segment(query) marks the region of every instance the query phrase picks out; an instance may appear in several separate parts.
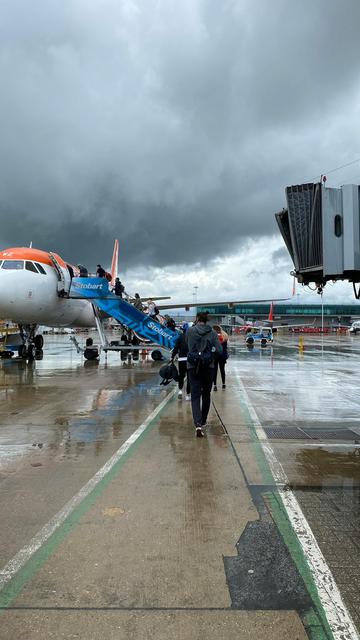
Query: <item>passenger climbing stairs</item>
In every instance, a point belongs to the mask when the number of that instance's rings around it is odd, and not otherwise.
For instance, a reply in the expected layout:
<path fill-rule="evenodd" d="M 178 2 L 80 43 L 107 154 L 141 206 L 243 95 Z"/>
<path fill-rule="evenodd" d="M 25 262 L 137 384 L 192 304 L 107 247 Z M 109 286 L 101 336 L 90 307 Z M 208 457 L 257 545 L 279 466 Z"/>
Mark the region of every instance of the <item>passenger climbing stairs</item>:
<path fill-rule="evenodd" d="M 164 326 L 137 309 L 133 305 L 110 292 L 108 281 L 104 278 L 91 277 L 85 278 L 74 277 L 72 280 L 69 297 L 87 300 L 109 317 L 113 317 L 116 321 L 130 329 L 143 338 L 168 349 L 173 349 L 178 338 L 179 333 Z M 99 316 L 95 308 L 94 312 L 96 323 L 99 330 Z"/>

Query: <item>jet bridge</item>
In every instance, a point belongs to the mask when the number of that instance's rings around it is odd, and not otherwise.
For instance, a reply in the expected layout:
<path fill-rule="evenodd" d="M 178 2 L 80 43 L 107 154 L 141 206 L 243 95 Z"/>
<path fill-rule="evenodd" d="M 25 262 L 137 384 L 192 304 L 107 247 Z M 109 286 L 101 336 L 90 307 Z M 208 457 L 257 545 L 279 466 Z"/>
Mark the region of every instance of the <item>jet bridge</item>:
<path fill-rule="evenodd" d="M 143 338 L 172 351 L 180 334 L 166 327 L 137 309 L 125 300 L 115 295 L 109 291 L 109 282 L 104 278 L 91 277 L 85 278 L 74 277 L 72 280 L 69 297 L 88 300 L 94 307 L 94 314 L 96 323 L 102 343 L 107 340 L 104 336 L 99 310 L 112 317 L 118 322 L 130 329 Z M 106 349 L 109 345 L 105 343 L 101 345 Z"/>
<path fill-rule="evenodd" d="M 352 282 L 356 298 L 360 300 L 360 287 L 356 290 L 356 284 L 360 282 L 360 185 L 347 184 L 339 188 L 327 188 L 324 183 L 307 183 L 286 187 L 287 208 L 275 215 L 281 233 L 295 267 L 293 274 L 299 282 L 305 285 L 315 283 L 319 294 L 328 281 L 348 280 Z"/>

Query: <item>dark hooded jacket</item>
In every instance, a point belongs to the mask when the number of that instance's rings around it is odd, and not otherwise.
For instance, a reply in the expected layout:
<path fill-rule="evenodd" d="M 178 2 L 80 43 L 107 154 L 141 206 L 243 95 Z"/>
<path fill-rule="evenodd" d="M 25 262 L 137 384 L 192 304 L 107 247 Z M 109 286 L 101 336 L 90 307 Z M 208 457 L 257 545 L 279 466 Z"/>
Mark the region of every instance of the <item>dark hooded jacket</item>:
<path fill-rule="evenodd" d="M 186 338 L 189 352 L 195 350 L 199 350 L 204 349 L 207 341 L 209 342 L 212 347 L 214 354 L 222 355 L 223 351 L 216 332 L 209 326 L 203 323 L 199 323 L 186 331 Z M 188 369 L 194 368 L 194 365 L 191 365 L 188 361 L 187 366 Z M 214 368 L 214 358 L 209 366 Z"/>
<path fill-rule="evenodd" d="M 178 353 L 179 357 L 180 358 L 186 358 L 186 357 L 188 353 L 188 347 L 187 343 L 186 332 L 182 332 L 180 335 L 172 352 L 171 357 L 173 359 L 175 358 Z"/>

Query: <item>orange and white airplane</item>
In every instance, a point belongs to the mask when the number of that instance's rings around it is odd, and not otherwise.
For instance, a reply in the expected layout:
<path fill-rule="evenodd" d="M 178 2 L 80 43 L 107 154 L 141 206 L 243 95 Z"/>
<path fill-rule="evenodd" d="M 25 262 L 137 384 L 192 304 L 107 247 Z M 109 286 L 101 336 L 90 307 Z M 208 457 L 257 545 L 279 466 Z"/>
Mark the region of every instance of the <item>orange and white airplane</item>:
<path fill-rule="evenodd" d="M 43 338 L 41 334 L 36 335 L 37 328 L 41 325 L 53 327 L 70 327 L 88 328 L 96 326 L 93 305 L 87 300 L 68 298 L 72 277 L 80 275 L 79 268 L 63 260 L 58 254 L 29 247 L 15 247 L 0 252 L 0 317 L 19 325 L 20 333 L 23 346 L 20 350 L 22 355 L 33 356 L 35 349 L 42 349 L 43 343 Z M 116 239 L 111 266 L 111 282 L 114 283 L 118 270 L 118 243 Z"/>
<path fill-rule="evenodd" d="M 18 325 L 21 338 L 19 355 L 32 358 L 36 349 L 41 350 L 43 345 L 43 336 L 37 332 L 40 326 L 71 328 L 88 328 L 97 326 L 92 300 L 69 297 L 72 276 L 80 276 L 79 268 L 67 262 L 58 254 L 29 247 L 8 248 L 0 252 L 0 318 Z M 111 265 L 111 283 L 114 284 L 118 272 L 118 240 L 115 241 Z M 212 303 L 167 304 L 159 305 L 159 309 L 186 308 L 199 305 L 216 304 Z M 219 302 L 215 303 L 231 305 L 247 301 Z M 162 297 L 154 298 L 154 300 L 165 299 Z M 264 300 L 252 301 L 255 302 L 264 302 Z"/>

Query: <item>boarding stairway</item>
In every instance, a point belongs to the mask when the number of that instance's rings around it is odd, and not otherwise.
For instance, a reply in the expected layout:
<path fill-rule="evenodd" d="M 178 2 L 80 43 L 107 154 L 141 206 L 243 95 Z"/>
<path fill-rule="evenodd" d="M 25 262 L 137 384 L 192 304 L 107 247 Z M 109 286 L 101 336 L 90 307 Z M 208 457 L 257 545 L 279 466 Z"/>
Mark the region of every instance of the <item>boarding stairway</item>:
<path fill-rule="evenodd" d="M 152 318 L 135 308 L 132 304 L 110 292 L 108 282 L 105 278 L 91 277 L 84 278 L 74 277 L 72 280 L 69 295 L 70 298 L 74 298 L 87 300 L 93 304 L 95 321 L 101 338 L 104 335 L 101 323 L 101 315 L 98 310 L 102 311 L 108 316 L 112 317 L 119 323 L 125 326 L 143 338 L 162 347 L 172 350 L 176 344 L 179 334 L 164 326 Z"/>

